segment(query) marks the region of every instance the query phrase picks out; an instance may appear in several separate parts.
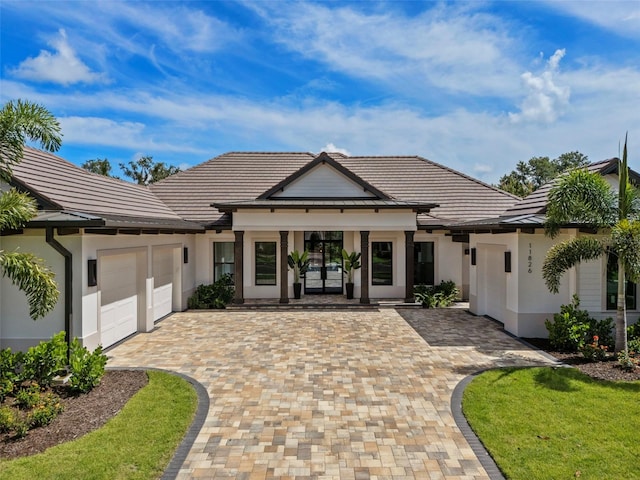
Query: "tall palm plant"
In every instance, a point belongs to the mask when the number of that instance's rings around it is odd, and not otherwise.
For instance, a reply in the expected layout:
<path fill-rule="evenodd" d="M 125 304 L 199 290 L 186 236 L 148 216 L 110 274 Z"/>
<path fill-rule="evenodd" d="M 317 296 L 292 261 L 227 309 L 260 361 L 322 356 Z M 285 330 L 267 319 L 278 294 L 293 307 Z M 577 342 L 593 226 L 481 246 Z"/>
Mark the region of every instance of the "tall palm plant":
<path fill-rule="evenodd" d="M 602 175 L 582 169 L 573 171 L 562 177 L 549 193 L 545 228 L 548 235 L 555 238 L 562 225 L 583 224 L 595 228 L 602 236 L 580 236 L 555 245 L 548 251 L 543 266 L 543 276 L 548 289 L 554 293 L 558 293 L 561 277 L 564 272 L 582 261 L 590 261 L 609 254 L 617 257 L 618 271 L 616 328 L 615 351 L 627 351 L 627 332 L 625 287 L 627 279 L 636 282 L 640 279 L 640 209 L 638 203 L 640 196 L 638 190 L 630 184 L 628 175 L 627 154 L 627 139 L 625 138 L 622 159 L 619 164 L 619 186 L 617 195 Z"/>
<path fill-rule="evenodd" d="M 57 151 L 61 144 L 60 125 L 53 115 L 44 107 L 27 101 L 18 100 L 6 103 L 0 111 L 0 180 L 10 182 L 13 167 L 23 159 L 25 141 L 29 140 L 35 142 L 48 151 Z M 59 295 L 53 272 L 36 256 L 28 252 L 14 251 L 10 252 L 0 249 L 0 269 L 3 276 L 7 276 L 17 287 L 26 293 L 31 317 L 35 319 L 41 318 L 54 308 Z M 0 230 L 20 228 L 36 215 L 37 207 L 34 200 L 26 194 L 11 189 L 0 194 Z"/>

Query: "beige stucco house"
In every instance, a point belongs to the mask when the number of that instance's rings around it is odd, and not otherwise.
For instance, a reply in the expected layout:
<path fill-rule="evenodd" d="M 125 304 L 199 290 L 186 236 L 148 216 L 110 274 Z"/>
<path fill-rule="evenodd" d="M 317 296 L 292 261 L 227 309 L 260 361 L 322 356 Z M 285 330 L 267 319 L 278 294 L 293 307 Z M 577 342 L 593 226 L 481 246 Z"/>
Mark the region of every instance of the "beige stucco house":
<path fill-rule="evenodd" d="M 518 336 L 546 336 L 543 322 L 575 293 L 584 297 L 583 305 L 599 315 L 607 315 L 607 262 L 582 265 L 568 273 L 559 295 L 549 294 L 542 281 L 540 267 L 552 240 L 544 236 L 542 225 L 547 188 L 523 200 L 460 173 L 420 157 L 351 157 L 336 153 L 227 153 L 149 187 L 91 174 L 54 155 L 28 148 L 23 162 L 14 168 L 13 186 L 31 193 L 41 206 L 39 216 L 19 231 L 1 232 L 0 248 L 29 250 L 44 258 L 55 269 L 62 296 L 54 311 L 37 323 L 29 319 L 25 296 L 5 278 L 0 281 L 0 345 L 23 349 L 64 329 L 90 347 L 109 346 L 134 333 L 150 331 L 157 320 L 174 311 L 185 310 L 188 298 L 199 284 L 213 282 L 226 272 L 234 275 L 236 304 L 259 298 L 286 305 L 293 296 L 293 276 L 285 259 L 291 250 L 309 250 L 313 265 L 303 280 L 303 295 L 344 295 L 341 250 L 361 252 L 363 267 L 355 272 L 355 297 L 365 304 L 391 298 L 412 301 L 413 285 L 455 281 L 473 313 L 488 315 L 504 323 L 506 329 Z M 614 179 L 617 159 L 591 166 Z M 577 226 L 567 226 L 560 239 L 585 233 Z"/>

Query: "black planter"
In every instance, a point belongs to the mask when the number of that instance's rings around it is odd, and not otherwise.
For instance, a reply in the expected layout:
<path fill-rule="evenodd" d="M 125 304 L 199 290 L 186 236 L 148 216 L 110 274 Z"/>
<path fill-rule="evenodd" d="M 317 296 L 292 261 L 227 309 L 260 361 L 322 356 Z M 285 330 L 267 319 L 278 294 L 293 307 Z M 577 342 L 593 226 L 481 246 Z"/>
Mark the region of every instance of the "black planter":
<path fill-rule="evenodd" d="M 301 283 L 293 283 L 294 291 L 294 298 L 296 299 L 300 299 L 301 297 Z"/>
<path fill-rule="evenodd" d="M 346 283 L 345 286 L 346 286 L 347 298 L 348 299 L 353 299 L 354 297 L 354 283 Z"/>

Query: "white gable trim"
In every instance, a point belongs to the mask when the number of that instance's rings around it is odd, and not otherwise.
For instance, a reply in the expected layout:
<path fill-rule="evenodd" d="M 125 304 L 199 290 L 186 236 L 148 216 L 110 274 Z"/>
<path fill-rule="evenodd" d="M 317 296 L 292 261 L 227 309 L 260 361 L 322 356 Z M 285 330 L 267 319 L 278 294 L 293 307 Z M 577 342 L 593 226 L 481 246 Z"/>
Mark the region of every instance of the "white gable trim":
<path fill-rule="evenodd" d="M 326 164 L 320 164 L 286 186 L 283 191 L 275 192 L 271 198 L 378 198 L 372 193 L 363 189 L 363 187 L 347 177 L 333 167 Z"/>

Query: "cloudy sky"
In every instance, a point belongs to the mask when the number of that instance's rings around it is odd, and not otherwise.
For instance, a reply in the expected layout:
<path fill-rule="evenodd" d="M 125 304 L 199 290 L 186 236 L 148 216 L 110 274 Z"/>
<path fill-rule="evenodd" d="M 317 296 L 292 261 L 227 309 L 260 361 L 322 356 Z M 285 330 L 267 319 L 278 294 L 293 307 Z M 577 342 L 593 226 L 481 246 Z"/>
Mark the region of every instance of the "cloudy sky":
<path fill-rule="evenodd" d="M 227 151 L 342 151 L 354 155 L 420 155 L 491 183 L 523 160 L 578 150 L 594 161 L 618 155 L 618 145 L 628 130 L 631 167 L 640 168 L 640 17 L 640 1 L 599 1 L 347 2 L 218 2 L 20 1 L 2 0 L 0 7 L 1 76 L 0 100 L 24 98 L 44 104 L 61 120 L 64 136 L 60 155 L 77 164 L 92 158 L 107 158 L 115 165 L 144 155 L 185 168 Z"/>

